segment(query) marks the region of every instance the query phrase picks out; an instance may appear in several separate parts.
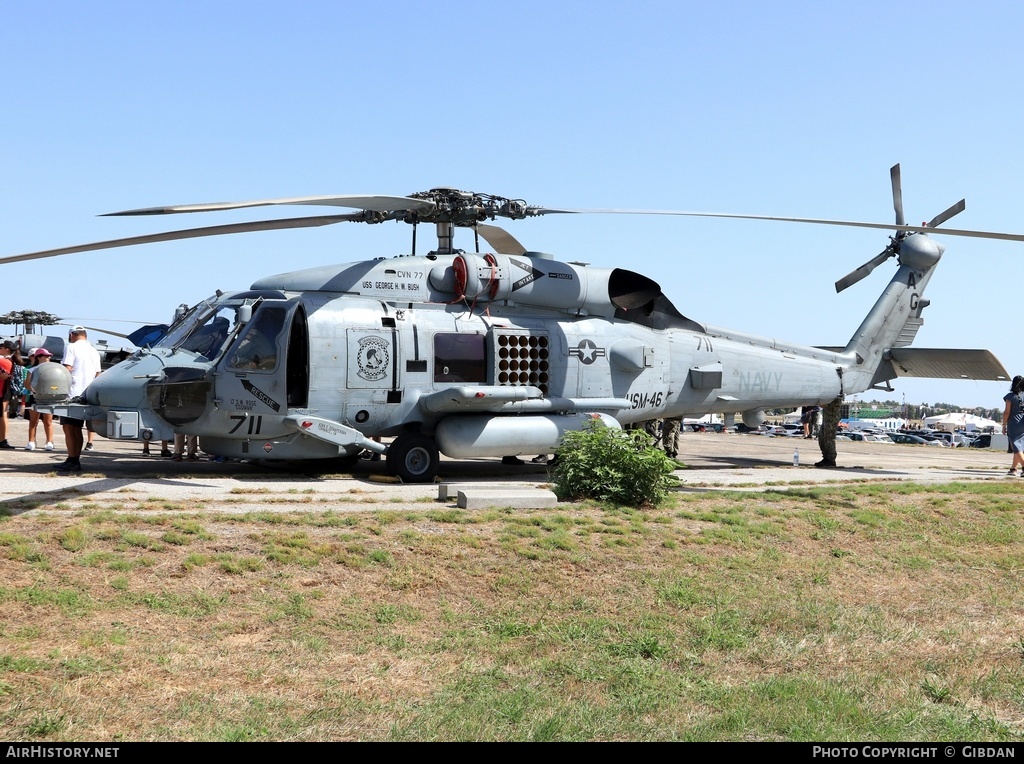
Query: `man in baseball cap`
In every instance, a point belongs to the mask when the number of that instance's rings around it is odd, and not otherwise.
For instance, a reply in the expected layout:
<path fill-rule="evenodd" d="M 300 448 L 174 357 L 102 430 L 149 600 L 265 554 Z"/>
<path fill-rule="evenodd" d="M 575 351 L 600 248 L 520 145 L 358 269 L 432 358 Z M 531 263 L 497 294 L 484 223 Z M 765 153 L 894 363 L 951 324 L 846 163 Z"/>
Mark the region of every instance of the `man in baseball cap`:
<path fill-rule="evenodd" d="M 74 326 L 69 333 L 69 340 L 62 363 L 71 373 L 70 397 L 74 398 L 83 394 L 88 385 L 101 371 L 101 363 L 98 351 L 88 342 L 86 329 L 82 326 Z M 65 462 L 57 467 L 57 472 L 64 474 L 76 474 L 81 472 L 80 457 L 85 439 L 83 434 L 84 420 L 70 417 L 61 417 L 61 423 L 65 438 L 68 456 Z M 90 450 L 92 446 L 90 441 L 86 450 Z"/>

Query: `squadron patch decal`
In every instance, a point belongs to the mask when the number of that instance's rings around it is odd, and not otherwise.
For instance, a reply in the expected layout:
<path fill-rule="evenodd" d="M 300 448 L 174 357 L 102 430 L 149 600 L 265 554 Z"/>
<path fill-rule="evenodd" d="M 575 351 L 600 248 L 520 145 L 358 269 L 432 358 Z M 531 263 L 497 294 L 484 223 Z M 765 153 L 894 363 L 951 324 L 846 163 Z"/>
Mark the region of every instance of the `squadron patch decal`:
<path fill-rule="evenodd" d="M 390 360 L 388 344 L 383 338 L 375 336 L 368 336 L 359 340 L 359 348 L 357 354 L 358 376 L 368 381 L 378 381 L 385 378 L 389 374 Z"/>

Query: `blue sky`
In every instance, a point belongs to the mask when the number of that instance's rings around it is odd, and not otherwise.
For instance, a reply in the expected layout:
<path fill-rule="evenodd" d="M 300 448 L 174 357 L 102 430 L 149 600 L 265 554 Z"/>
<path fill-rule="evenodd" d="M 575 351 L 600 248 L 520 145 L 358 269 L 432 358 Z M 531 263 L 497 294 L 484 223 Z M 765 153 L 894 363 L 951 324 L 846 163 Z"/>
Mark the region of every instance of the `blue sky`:
<path fill-rule="evenodd" d="M 680 209 L 892 222 L 889 167 L 901 162 L 906 220 L 920 223 L 965 196 L 968 208 L 947 226 L 1024 233 L 1021 74 L 1024 6 L 1014 3 L 642 2 L 320 2 L 58 2 L 0 5 L 1 256 L 184 227 L 272 217 L 266 210 L 158 218 L 102 218 L 100 213 L 144 206 L 324 194 L 403 194 L 449 185 L 559 207 Z M 684 314 L 698 320 L 811 344 L 845 344 L 893 271 L 891 264 L 837 296 L 832 283 L 886 247 L 887 232 L 766 222 L 587 215 L 508 222 L 509 231 L 530 248 L 597 265 L 630 267 L 655 278 Z M 337 225 L 315 230 L 256 233 L 107 251 L 2 266 L 0 312 L 33 307 L 94 326 L 105 321 L 164 321 L 178 304 L 248 285 L 258 277 L 316 265 L 404 253 L 411 247 L 406 225 Z M 991 348 L 1013 375 L 1024 369 L 1024 344 L 1014 322 L 1015 282 L 1024 268 L 1023 244 L 943 237 L 947 250 L 926 294 L 931 301 L 916 346 Z M 913 403 L 948 401 L 971 407 L 1000 405 L 1003 384 L 906 380 L 889 396 Z"/>

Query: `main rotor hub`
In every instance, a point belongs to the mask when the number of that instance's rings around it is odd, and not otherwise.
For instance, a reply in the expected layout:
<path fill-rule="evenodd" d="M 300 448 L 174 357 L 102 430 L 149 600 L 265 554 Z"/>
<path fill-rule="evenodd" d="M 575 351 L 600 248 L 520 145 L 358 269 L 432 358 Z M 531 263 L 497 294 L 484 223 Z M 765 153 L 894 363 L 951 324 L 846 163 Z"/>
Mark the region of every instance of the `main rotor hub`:
<path fill-rule="evenodd" d="M 413 193 L 408 197 L 429 201 L 434 204 L 434 209 L 410 211 L 404 217 L 405 222 L 414 223 L 447 223 L 455 226 L 470 227 L 480 222 L 498 217 L 514 219 L 523 219 L 529 215 L 530 211 L 525 202 L 492 195 L 467 192 L 452 188 L 440 187 L 424 192 Z"/>

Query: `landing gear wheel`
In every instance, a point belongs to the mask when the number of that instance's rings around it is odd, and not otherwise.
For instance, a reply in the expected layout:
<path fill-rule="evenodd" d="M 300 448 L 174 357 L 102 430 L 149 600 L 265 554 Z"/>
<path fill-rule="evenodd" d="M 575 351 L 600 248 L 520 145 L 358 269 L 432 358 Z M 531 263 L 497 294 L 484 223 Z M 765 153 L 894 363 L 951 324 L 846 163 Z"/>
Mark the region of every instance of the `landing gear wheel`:
<path fill-rule="evenodd" d="M 390 446 L 387 453 L 387 466 L 390 472 L 398 476 L 406 483 L 424 483 L 433 481 L 437 473 L 439 458 L 437 446 L 431 437 L 418 433 L 406 433 L 397 437 Z"/>

